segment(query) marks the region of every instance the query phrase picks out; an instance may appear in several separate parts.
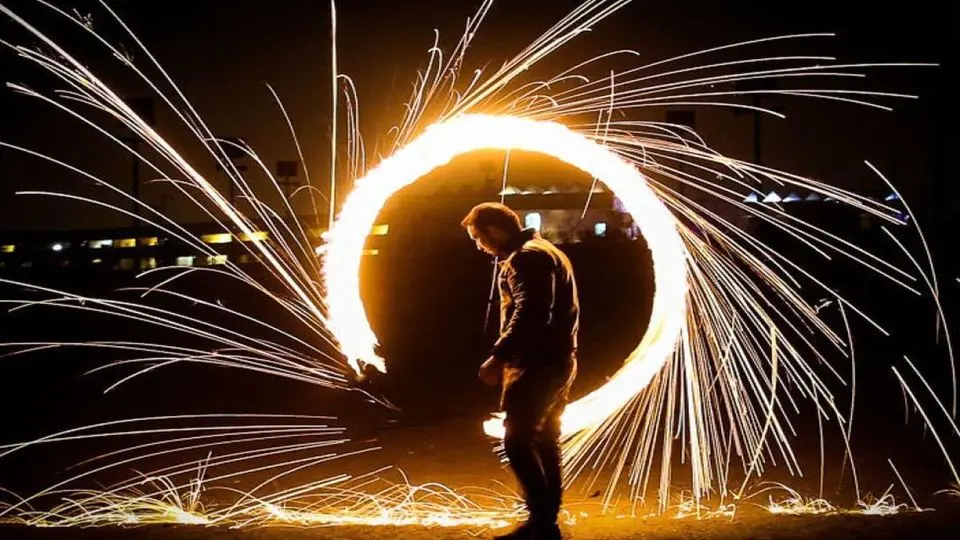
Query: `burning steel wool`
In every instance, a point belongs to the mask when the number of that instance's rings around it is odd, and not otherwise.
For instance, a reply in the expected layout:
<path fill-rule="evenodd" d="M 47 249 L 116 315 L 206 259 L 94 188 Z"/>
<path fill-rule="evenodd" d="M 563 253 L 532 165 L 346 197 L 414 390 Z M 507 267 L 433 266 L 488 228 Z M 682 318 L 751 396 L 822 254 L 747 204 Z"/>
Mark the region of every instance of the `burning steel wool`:
<path fill-rule="evenodd" d="M 742 108 L 782 117 L 778 112 L 733 99 L 751 92 L 890 110 L 885 101 L 915 96 L 844 88 L 840 83 L 871 70 L 916 68 L 924 64 L 844 64 L 826 55 L 753 56 L 758 44 L 824 41 L 830 34 L 785 35 L 730 44 L 612 73 L 609 78 L 591 79 L 582 73 L 628 52 L 602 50 L 591 59 L 555 73 L 538 72 L 539 63 L 627 5 L 628 0 L 587 0 L 495 72 L 465 70 L 468 48 L 494 2 L 484 1 L 453 50 L 445 52 L 436 43 L 391 136 L 390 152 L 378 162 L 369 162 L 358 127 L 356 94 L 349 76 L 333 72 L 335 113 L 339 114 L 338 88 L 345 88 L 348 162 L 355 181 L 317 253 L 303 222 L 273 212 L 225 154 L 231 141 L 220 140 L 135 33 L 107 3 L 101 3 L 111 26 L 137 47 L 144 61 L 138 64 L 79 15 L 37 0 L 56 21 L 72 24 L 148 86 L 231 179 L 251 210 L 243 211 L 74 54 L 39 26 L 0 3 L 0 12 L 42 44 L 40 48 L 2 43 L 65 87 L 55 93 L 12 82 L 6 86 L 80 121 L 129 154 L 222 226 L 224 234 L 253 240 L 242 243 L 280 287 L 269 286 L 229 259 L 216 268 L 161 267 L 143 272 L 138 301 L 99 298 L 8 279 L 0 283 L 38 290 L 45 300 L 1 300 L 13 309 L 38 308 L 101 314 L 184 333 L 205 347 L 126 341 L 41 341 L 0 344 L 14 355 L 69 346 L 121 352 L 127 357 L 96 369 L 134 368 L 107 390 L 172 364 L 192 363 L 241 369 L 339 391 L 362 391 L 352 381 L 365 365 L 390 375 L 390 359 L 381 357 L 361 299 L 359 269 L 367 237 L 382 207 L 396 192 L 458 156 L 480 149 L 533 151 L 562 160 L 608 186 L 636 221 L 653 259 L 655 290 L 651 320 L 640 342 L 608 382 L 572 403 L 563 417 L 565 471 L 571 480 L 607 471 L 596 510 L 638 515 L 648 496 L 659 512 L 685 516 L 732 518 L 738 505 L 757 504 L 775 514 L 842 513 L 823 493 L 807 498 L 789 486 L 759 484 L 762 474 L 778 466 L 795 476 L 812 467 L 796 457 L 791 419 L 798 401 L 810 401 L 841 447 L 861 507 L 856 512 L 882 514 L 921 507 L 896 503 L 890 491 L 873 500 L 862 493 L 851 441 L 855 360 L 847 316 L 858 316 L 884 334 L 884 328 L 806 264 L 790 259 L 701 202 L 704 197 L 751 215 L 824 259 L 847 259 L 910 294 L 931 296 L 941 327 L 947 327 L 930 252 L 916 258 L 891 230 L 908 228 L 901 214 L 885 204 L 824 182 L 721 155 L 688 127 L 635 119 L 638 110 L 677 104 Z M 0 457 L 69 442 L 144 439 L 89 460 L 84 471 L 0 507 L 0 520 L 46 526 L 171 523 L 207 525 L 403 525 L 503 527 L 518 516 L 519 501 L 506 490 L 412 483 L 387 467 L 358 475 L 339 473 L 275 491 L 273 481 L 321 466 L 325 469 L 378 448 L 353 440 L 333 416 L 205 415 L 123 418 L 0 447 Z M 911 266 L 907 268 L 770 205 L 748 204 L 745 199 L 761 181 L 814 193 L 880 220 Z M 960 434 L 954 422 L 958 392 L 939 397 L 913 362 L 893 373 L 942 450 L 957 485 L 960 480 L 943 438 Z M 291 316 L 296 325 L 281 327 L 173 287 L 196 271 L 241 284 Z M 67 169 L 139 208 L 140 220 L 210 258 L 221 253 L 165 214 L 91 173 L 45 153 L 0 140 L 0 146 Z M 261 330 L 264 338 L 150 301 L 155 298 L 188 303 Z M 841 315 L 845 328 L 833 329 L 799 291 L 801 282 L 813 285 Z M 93 113 L 108 113 L 136 134 L 151 154 L 118 138 L 93 119 Z M 121 205 L 63 192 L 25 191 L 25 195 L 77 200 L 134 217 Z M 104 474 L 131 468 L 139 473 L 100 490 L 79 486 Z M 689 471 L 690 483 L 682 493 L 673 486 L 671 465 L 681 462 Z M 734 82 L 780 80 L 778 89 L 734 90 Z M 284 192 L 252 148 L 240 145 L 270 179 L 273 195 Z M 496 414 L 482 426 L 488 436 L 503 437 L 502 420 Z M 228 487 L 239 477 L 255 478 L 252 490 Z M 894 188 L 878 169 L 867 163 L 881 184 Z M 202 461 L 183 457 L 198 451 L 208 453 Z M 891 461 L 896 482 L 912 497 Z M 324 192 L 313 184 L 298 196 Z M 946 344 L 953 377 L 953 356 L 948 334 Z M 581 514 L 568 507 L 571 522 Z"/>

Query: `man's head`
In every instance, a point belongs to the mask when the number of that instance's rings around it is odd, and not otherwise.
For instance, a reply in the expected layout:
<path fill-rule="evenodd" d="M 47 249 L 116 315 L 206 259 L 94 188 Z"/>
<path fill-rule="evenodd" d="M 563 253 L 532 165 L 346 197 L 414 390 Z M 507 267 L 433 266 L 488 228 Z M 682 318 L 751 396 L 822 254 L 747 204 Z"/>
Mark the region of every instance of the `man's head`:
<path fill-rule="evenodd" d="M 470 237 L 474 241 L 479 249 L 491 255 L 503 255 L 505 249 L 522 230 L 519 216 L 506 206 L 498 203 L 483 203 L 474 207 L 460 223 L 466 229 Z"/>

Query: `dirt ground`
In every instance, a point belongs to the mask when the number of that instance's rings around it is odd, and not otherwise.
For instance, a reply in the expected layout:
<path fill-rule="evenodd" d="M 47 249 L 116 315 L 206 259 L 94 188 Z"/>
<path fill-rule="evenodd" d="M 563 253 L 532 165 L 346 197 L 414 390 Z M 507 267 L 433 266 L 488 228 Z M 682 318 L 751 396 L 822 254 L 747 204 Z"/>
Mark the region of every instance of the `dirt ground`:
<path fill-rule="evenodd" d="M 675 520 L 664 518 L 611 520 L 595 519 L 565 529 L 565 537 L 581 540 L 623 539 L 770 540 L 805 539 L 889 539 L 955 540 L 960 537 L 960 506 L 954 505 L 952 509 L 892 516 L 756 516 L 743 518 L 702 520 L 692 519 Z M 150 526 L 130 528 L 113 527 L 89 529 L 33 529 L 15 526 L 1 526 L 0 539 L 47 540 L 59 539 L 74 540 L 133 540 L 206 540 L 301 539 L 314 538 L 356 540 L 374 540 L 400 537 L 415 540 L 480 537 L 489 538 L 493 533 L 486 531 L 413 527 L 340 527 L 301 529 L 284 527 L 241 530 L 211 527 L 169 526 Z"/>
<path fill-rule="evenodd" d="M 605 516 L 591 510 L 588 517 L 579 517 L 576 523 L 564 525 L 565 537 L 581 540 L 626 539 L 778 540 L 783 539 L 888 539 L 955 540 L 960 537 L 960 498 L 942 494 L 923 503 L 934 510 L 885 516 L 844 514 L 840 515 L 798 516 L 773 515 L 757 506 L 761 499 L 740 503 L 733 516 L 702 518 L 691 516 L 678 519 L 676 510 L 667 515 L 638 518 Z M 282 526 L 241 529 L 181 525 L 111 526 L 96 528 L 31 528 L 13 525 L 0 525 L 0 539 L 48 540 L 53 539 L 80 540 L 104 539 L 128 540 L 139 539 L 152 540 L 303 539 L 312 538 L 356 540 L 375 540 L 401 537 L 406 539 L 491 538 L 495 531 L 464 528 L 390 527 L 349 526 L 301 528 Z M 404 429 L 380 437 L 386 453 L 379 458 L 401 466 L 411 482 L 440 481 L 451 487 L 502 482 L 502 487 L 512 487 L 511 477 L 490 451 L 490 443 L 469 426 L 460 424 L 439 427 Z M 584 490 L 583 486 L 575 485 L 568 491 L 567 508 L 575 514 L 599 506 L 599 501 Z M 369 467 L 371 463 L 356 463 L 357 467 Z"/>

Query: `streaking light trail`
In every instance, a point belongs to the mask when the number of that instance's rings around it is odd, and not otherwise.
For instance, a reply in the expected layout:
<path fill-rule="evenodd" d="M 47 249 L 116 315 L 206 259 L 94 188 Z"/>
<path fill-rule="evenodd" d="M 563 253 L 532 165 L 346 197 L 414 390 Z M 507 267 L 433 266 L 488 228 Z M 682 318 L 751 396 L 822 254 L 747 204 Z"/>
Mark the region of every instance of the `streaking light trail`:
<path fill-rule="evenodd" d="M 599 143 L 556 123 L 505 116 L 462 115 L 427 128 L 425 132 L 357 181 L 328 237 L 328 249 L 324 266 L 330 327 L 352 366 L 360 372 L 359 361 L 372 364 L 385 372 L 384 361 L 374 354 L 376 339 L 367 321 L 359 291 L 359 269 L 365 240 L 380 210 L 392 194 L 457 156 L 478 149 L 516 149 L 544 153 L 575 166 L 609 185 L 631 213 L 647 241 L 654 262 L 656 290 L 650 323 L 640 344 L 625 361 L 623 366 L 604 386 L 570 405 L 562 418 L 563 433 L 569 435 L 598 424 L 623 407 L 641 391 L 664 366 L 673 352 L 686 319 L 686 251 L 672 215 L 647 184 L 646 178 L 632 165 Z M 503 437 L 502 421 L 494 418 L 483 426 L 489 435 Z"/>

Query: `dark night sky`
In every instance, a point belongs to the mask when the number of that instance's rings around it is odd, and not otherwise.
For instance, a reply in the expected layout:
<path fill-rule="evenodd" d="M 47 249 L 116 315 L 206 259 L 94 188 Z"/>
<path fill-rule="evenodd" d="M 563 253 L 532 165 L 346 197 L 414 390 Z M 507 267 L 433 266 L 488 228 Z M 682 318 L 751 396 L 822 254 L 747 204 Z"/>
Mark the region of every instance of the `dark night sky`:
<path fill-rule="evenodd" d="M 843 61 L 917 61 L 942 63 L 940 68 L 871 71 L 869 89 L 920 94 L 919 102 L 893 102 L 897 109 L 893 114 L 792 100 L 784 103 L 787 121 L 769 121 L 764 142 L 766 163 L 868 192 L 877 187 L 864 172 L 863 158 L 877 162 L 928 213 L 945 216 L 956 206 L 955 168 L 947 149 L 957 148 L 957 136 L 946 129 L 957 120 L 948 82 L 956 73 L 960 26 L 955 3 L 929 0 L 889 4 L 816 0 L 771 2 L 741 1 L 635 2 L 569 45 L 543 66 L 552 72 L 611 48 L 632 48 L 642 53 L 637 64 L 734 41 L 792 32 L 838 32 L 838 39 L 797 46 L 793 53 L 833 53 Z M 116 0 L 110 3 L 143 40 L 218 134 L 245 136 L 267 163 L 296 157 L 284 123 L 264 84 L 273 84 L 289 110 L 305 149 L 307 165 L 315 176 L 325 175 L 329 132 L 329 2 L 313 0 L 223 1 Z M 417 68 L 423 65 L 436 27 L 446 48 L 452 47 L 479 1 L 415 1 L 357 0 L 338 2 L 340 71 L 353 77 L 359 88 L 363 125 L 369 144 L 398 118 Z M 130 158 L 81 125 L 27 98 L 4 91 L 0 96 L 0 140 L 36 148 L 89 170 L 118 185 L 129 185 Z M 44 189 L 102 196 L 103 190 L 84 185 L 77 177 L 4 150 L 0 155 L 0 230 L 116 226 L 130 221 L 73 203 L 44 201 L 13 196 L 16 189 Z M 468 58 L 468 67 L 498 66 L 580 2 L 565 0 L 500 0 L 482 28 Z M 140 95 L 145 92 L 112 59 L 28 0 L 3 1 L 65 44 L 123 94 Z M 711 110 L 697 118 L 704 135 L 719 149 L 745 159 L 751 157 L 751 119 Z M 0 74 L 4 80 L 25 82 L 42 91 L 54 88 L 51 80 L 7 51 L 0 54 Z M 92 1 L 70 0 L 55 3 L 92 13 L 95 27 L 116 42 L 130 44 Z M 162 196 L 168 190 L 153 184 L 144 188 L 144 198 L 182 220 L 197 220 L 200 214 Z M 169 113 L 160 112 L 158 129 L 173 140 L 188 158 L 198 158 L 195 145 L 184 139 Z M 16 43 L 34 43 L 7 19 L 0 22 L 0 36 Z M 216 174 L 208 160 L 199 160 L 198 169 L 212 177 Z M 662 111 L 649 111 L 644 118 L 662 119 Z"/>

